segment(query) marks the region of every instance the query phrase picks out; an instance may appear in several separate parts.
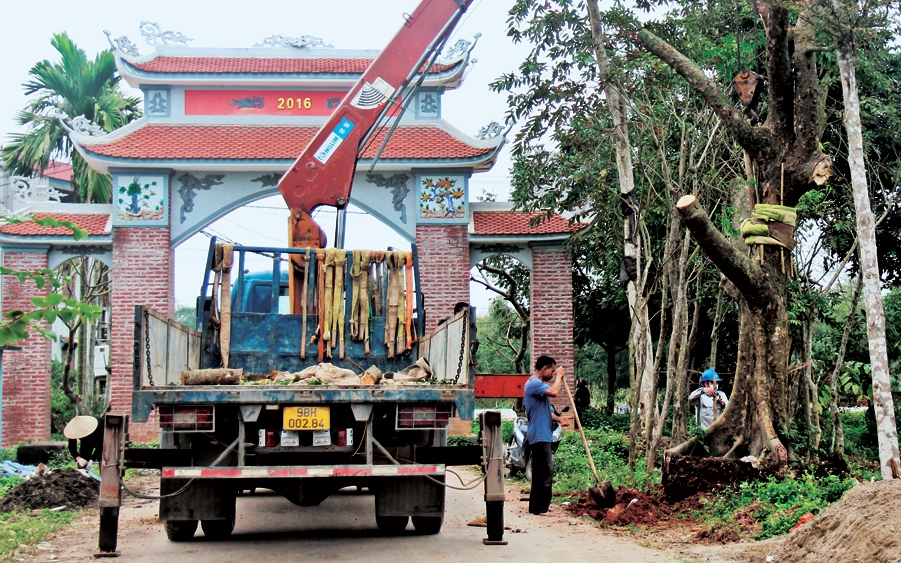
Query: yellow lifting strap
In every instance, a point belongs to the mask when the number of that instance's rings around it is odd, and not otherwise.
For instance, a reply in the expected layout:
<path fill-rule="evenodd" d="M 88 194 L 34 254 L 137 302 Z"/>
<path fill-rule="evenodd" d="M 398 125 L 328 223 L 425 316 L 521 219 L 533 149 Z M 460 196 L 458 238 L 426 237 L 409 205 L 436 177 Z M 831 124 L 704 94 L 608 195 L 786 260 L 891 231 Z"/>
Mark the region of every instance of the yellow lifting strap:
<path fill-rule="evenodd" d="M 344 359 L 345 355 L 345 300 L 344 271 L 347 259 L 347 252 L 343 249 L 333 249 L 335 254 L 334 263 L 334 287 L 332 325 L 332 348 L 336 346 L 335 338 L 336 332 L 340 359 Z"/>
<path fill-rule="evenodd" d="M 353 250 L 353 262 L 350 269 L 350 275 L 352 279 L 352 305 L 350 327 L 352 340 L 363 341 L 366 355 L 370 352 L 369 331 L 370 305 L 369 291 L 370 275 L 372 267 L 372 252 L 367 250 Z"/>
<path fill-rule="evenodd" d="M 323 334 L 325 329 L 325 316 L 326 308 L 323 306 L 325 301 L 325 270 L 324 263 L 326 255 L 325 249 L 316 248 L 317 290 L 317 301 L 316 303 L 318 315 L 317 333 L 315 337 L 318 347 L 318 354 L 317 358 L 320 363 L 324 360 L 324 355 L 325 343 L 323 338 Z"/>
<path fill-rule="evenodd" d="M 324 316 L 322 339 L 324 342 L 326 358 L 331 358 L 332 340 L 333 336 L 331 331 L 332 327 L 334 287 L 335 259 L 335 248 L 325 250 L 325 259 L 324 266 L 325 274 L 324 301 L 321 314 Z"/>
<path fill-rule="evenodd" d="M 413 322 L 413 315 L 415 307 L 414 299 L 415 295 L 413 280 L 413 253 L 411 252 L 406 254 L 406 326 L 406 350 L 410 350 L 413 344 L 419 340 Z"/>
<path fill-rule="evenodd" d="M 388 282 L 388 286 L 386 298 L 385 327 L 385 334 L 384 339 L 387 350 L 388 358 L 393 358 L 395 351 L 397 332 L 397 320 L 399 301 L 397 269 L 395 263 L 395 251 L 387 251 L 385 254 L 385 260 L 387 268 Z"/>
<path fill-rule="evenodd" d="M 403 353 L 408 349 L 407 345 L 406 330 L 406 309 L 405 286 L 405 278 L 404 269 L 406 261 L 406 253 L 403 251 L 396 251 L 393 269 L 396 270 L 395 274 L 397 281 L 397 316 L 396 353 L 399 355 Z"/>
<path fill-rule="evenodd" d="M 303 272 L 302 297 L 302 333 L 300 349 L 300 359 L 306 359 L 307 333 L 307 319 L 309 295 L 309 273 L 311 258 L 311 249 L 308 247 L 303 257 Z M 293 266 L 293 261 L 289 263 Z M 294 279 L 292 274 L 290 279 Z"/>
<path fill-rule="evenodd" d="M 351 279 L 352 290 L 351 301 L 351 307 L 350 330 L 351 339 L 356 341 L 360 340 L 360 329 L 359 325 L 360 311 L 359 301 L 361 288 L 362 264 L 361 250 L 352 250 L 352 262 L 348 273 Z"/>

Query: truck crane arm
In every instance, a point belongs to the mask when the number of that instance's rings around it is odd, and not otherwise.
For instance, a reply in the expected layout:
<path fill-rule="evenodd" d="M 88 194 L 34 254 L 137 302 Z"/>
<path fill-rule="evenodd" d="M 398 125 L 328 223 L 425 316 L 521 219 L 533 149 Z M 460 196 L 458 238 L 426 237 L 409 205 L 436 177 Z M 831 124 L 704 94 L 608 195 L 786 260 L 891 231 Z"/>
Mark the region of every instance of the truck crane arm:
<path fill-rule="evenodd" d="M 423 0 L 412 14 L 405 14 L 403 26 L 355 84 L 278 184 L 279 190 L 291 211 L 291 247 L 323 247 L 325 243 L 324 233 L 309 215 L 314 208 L 323 205 L 331 205 L 342 211 L 349 201 L 353 178 L 362 143 L 385 112 L 389 110 L 405 87 L 418 72 L 427 72 L 429 68 L 423 68 L 432 53 L 444 42 L 473 0 Z M 341 246 L 344 241 L 336 241 L 336 246 Z"/>

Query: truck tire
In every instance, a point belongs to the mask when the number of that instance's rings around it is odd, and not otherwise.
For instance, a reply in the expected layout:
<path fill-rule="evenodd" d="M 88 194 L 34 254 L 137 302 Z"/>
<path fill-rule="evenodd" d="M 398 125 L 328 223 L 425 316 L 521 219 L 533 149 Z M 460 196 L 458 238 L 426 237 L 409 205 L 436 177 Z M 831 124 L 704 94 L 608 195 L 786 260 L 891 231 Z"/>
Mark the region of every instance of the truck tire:
<path fill-rule="evenodd" d="M 443 524 L 443 515 L 437 517 L 415 516 L 412 517 L 412 523 L 417 533 L 424 535 L 431 535 L 439 533 Z"/>
<path fill-rule="evenodd" d="M 179 542 L 190 541 L 194 537 L 198 524 L 198 520 L 169 520 L 165 522 L 165 528 L 168 539 L 173 542 Z"/>
<path fill-rule="evenodd" d="M 376 513 L 376 521 L 378 529 L 382 532 L 388 535 L 396 535 L 405 531 L 409 518 L 408 516 L 381 516 Z"/>
<path fill-rule="evenodd" d="M 235 527 L 235 517 L 233 514 L 230 519 L 220 520 L 202 520 L 201 525 L 204 535 L 208 539 L 216 541 L 224 540 L 230 537 Z"/>

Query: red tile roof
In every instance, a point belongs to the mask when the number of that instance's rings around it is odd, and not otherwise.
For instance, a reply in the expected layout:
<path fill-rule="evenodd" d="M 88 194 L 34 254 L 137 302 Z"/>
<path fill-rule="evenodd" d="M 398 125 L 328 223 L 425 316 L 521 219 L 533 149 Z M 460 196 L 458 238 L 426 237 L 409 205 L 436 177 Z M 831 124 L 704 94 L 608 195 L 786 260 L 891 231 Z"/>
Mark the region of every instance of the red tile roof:
<path fill-rule="evenodd" d="M 288 74 L 311 73 L 362 74 L 367 69 L 374 59 L 362 58 L 274 58 L 246 57 L 182 57 L 160 56 L 146 62 L 129 64 L 142 71 L 150 73 L 179 74 Z M 439 73 L 458 65 L 459 62 L 447 65 L 433 64 L 430 73 Z"/>
<path fill-rule="evenodd" d="M 47 168 L 39 175 L 49 178 L 67 182 L 72 182 L 73 172 L 71 164 L 63 163 L 54 161 L 50 161 Z"/>
<path fill-rule="evenodd" d="M 36 213 L 33 217 L 40 218 L 51 217 L 59 221 L 70 221 L 79 227 L 87 231 L 89 235 L 100 235 L 107 234 L 105 230 L 111 216 L 107 214 L 46 213 Z M 53 236 L 72 237 L 72 231 L 65 227 L 52 228 L 41 226 L 27 219 L 24 223 L 0 225 L 0 233 L 11 235 L 44 236 Z"/>
<path fill-rule="evenodd" d="M 576 232 L 586 225 L 577 223 L 570 224 L 568 220 L 558 215 L 553 215 L 536 226 L 530 226 L 530 221 L 538 217 L 543 217 L 544 213 L 524 213 L 513 211 L 493 212 L 482 212 L 474 211 L 473 216 L 474 235 L 521 235 L 560 234 Z"/>
<path fill-rule="evenodd" d="M 146 125 L 122 138 L 106 144 L 83 145 L 84 149 L 94 154 L 125 159 L 166 160 L 196 159 L 223 160 L 295 160 L 319 130 L 317 126 L 206 126 L 184 125 Z M 380 159 L 468 159 L 491 153 L 496 148 L 472 146 L 457 139 L 438 127 L 430 126 L 401 126 L 396 129 Z M 388 128 L 382 128 L 364 152 L 362 158 L 373 158 Z"/>

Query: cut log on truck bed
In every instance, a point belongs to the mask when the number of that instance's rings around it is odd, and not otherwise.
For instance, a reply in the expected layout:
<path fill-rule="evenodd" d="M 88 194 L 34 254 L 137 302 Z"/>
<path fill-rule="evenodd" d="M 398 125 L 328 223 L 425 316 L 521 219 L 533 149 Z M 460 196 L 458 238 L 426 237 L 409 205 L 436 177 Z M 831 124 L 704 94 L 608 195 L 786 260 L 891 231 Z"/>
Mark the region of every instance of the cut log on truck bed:
<path fill-rule="evenodd" d="M 202 370 L 186 370 L 181 372 L 181 385 L 240 385 L 243 369 L 204 369 Z"/>

